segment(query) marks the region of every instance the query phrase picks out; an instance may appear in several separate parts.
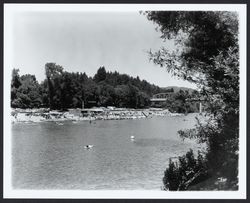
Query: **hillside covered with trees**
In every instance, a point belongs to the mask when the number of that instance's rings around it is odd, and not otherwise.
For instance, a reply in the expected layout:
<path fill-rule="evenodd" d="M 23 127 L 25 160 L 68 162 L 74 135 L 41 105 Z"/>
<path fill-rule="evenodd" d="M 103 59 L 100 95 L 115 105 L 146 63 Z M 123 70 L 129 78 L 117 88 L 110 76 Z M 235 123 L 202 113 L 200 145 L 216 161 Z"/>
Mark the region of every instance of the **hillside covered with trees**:
<path fill-rule="evenodd" d="M 46 79 L 39 84 L 35 76 L 30 74 L 19 76 L 19 69 L 13 69 L 12 73 L 11 90 L 11 108 L 48 108 L 58 110 L 65 110 L 69 108 L 79 108 L 96 106 L 110 106 L 132 108 L 144 108 L 150 106 L 150 99 L 153 95 L 158 93 L 167 92 L 171 94 L 170 102 L 168 108 L 175 106 L 171 110 L 183 112 L 186 111 L 182 108 L 186 98 L 191 97 L 188 91 L 179 90 L 178 92 L 174 92 L 173 88 L 161 88 L 137 77 L 135 78 L 125 74 L 121 74 L 117 72 L 112 72 L 106 71 L 105 67 L 100 67 L 97 71 L 93 78 L 88 76 L 84 73 L 75 72 L 68 72 L 63 69 L 63 67 L 54 63 L 47 63 L 45 66 L 45 71 Z M 196 111 L 194 109 L 190 111 Z"/>

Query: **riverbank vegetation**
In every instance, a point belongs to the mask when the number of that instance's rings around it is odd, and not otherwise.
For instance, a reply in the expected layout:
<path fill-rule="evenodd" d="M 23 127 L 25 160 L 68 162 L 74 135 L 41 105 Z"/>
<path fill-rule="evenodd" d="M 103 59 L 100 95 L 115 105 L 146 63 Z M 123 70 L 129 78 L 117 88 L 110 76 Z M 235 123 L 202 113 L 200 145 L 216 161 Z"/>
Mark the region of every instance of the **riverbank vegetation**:
<path fill-rule="evenodd" d="M 112 72 L 106 71 L 105 67 L 100 67 L 94 77 L 87 76 L 86 73 L 77 73 L 65 71 L 63 67 L 54 63 L 47 63 L 45 66 L 46 79 L 39 84 L 35 76 L 30 74 L 19 76 L 19 69 L 13 69 L 12 73 L 11 92 L 11 108 L 49 108 L 52 110 L 62 110 L 64 111 L 70 108 L 88 108 L 94 106 L 100 106 L 105 107 L 110 106 L 130 108 L 146 108 L 150 106 L 150 99 L 154 94 L 161 93 L 169 93 L 169 98 L 164 107 L 169 109 L 172 112 L 182 113 L 189 112 L 198 112 L 198 107 L 190 103 L 186 102 L 187 98 L 198 96 L 198 92 L 194 90 L 184 90 L 180 89 L 176 91 L 172 88 L 161 88 L 137 77 L 135 78 L 125 74 L 121 74 L 117 72 Z"/>
<path fill-rule="evenodd" d="M 196 139 L 201 143 L 205 143 L 207 147 L 205 155 L 200 155 L 196 158 L 188 153 L 174 162 L 170 160 L 169 165 L 165 172 L 165 176 L 163 179 L 164 185 L 166 190 L 188 190 L 192 188 L 192 185 L 199 183 L 201 188 L 207 189 L 201 186 L 211 184 L 215 189 L 232 190 L 237 190 L 238 186 L 238 159 L 239 137 L 239 56 L 238 33 L 238 17 L 236 12 L 212 12 L 198 11 L 194 12 L 180 11 L 151 11 L 144 13 L 150 21 L 156 23 L 158 31 L 162 33 L 162 38 L 175 40 L 177 48 L 174 52 L 164 47 L 157 51 L 150 51 L 150 58 L 154 63 L 166 68 L 168 72 L 183 79 L 191 82 L 197 84 L 201 90 L 201 96 L 208 102 L 207 111 L 208 120 L 204 124 L 198 121 L 195 129 L 179 132 L 182 138 L 187 138 Z M 225 187 L 220 187 L 214 183 L 218 180 L 222 180 Z"/>

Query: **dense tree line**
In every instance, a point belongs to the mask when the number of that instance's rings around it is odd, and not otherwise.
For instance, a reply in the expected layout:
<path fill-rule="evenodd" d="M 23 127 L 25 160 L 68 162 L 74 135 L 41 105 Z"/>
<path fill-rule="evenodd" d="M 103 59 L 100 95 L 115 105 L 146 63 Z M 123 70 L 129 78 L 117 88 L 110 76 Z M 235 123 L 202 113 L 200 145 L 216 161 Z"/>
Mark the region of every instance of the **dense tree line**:
<path fill-rule="evenodd" d="M 162 92 L 168 92 L 173 94 L 172 98 L 175 99 L 180 100 L 180 107 L 183 103 L 183 98 L 180 96 L 185 92 L 181 91 L 175 94 L 173 88 L 165 89 L 159 87 L 137 77 L 135 78 L 125 74 L 121 74 L 117 72 L 112 72 L 106 71 L 105 67 L 100 67 L 97 71 L 93 78 L 89 77 L 84 73 L 75 72 L 69 73 L 71 72 L 64 71 L 63 67 L 54 63 L 47 63 L 45 66 L 45 71 L 46 79 L 39 84 L 34 75 L 25 75 L 19 76 L 19 69 L 13 69 L 12 73 L 11 92 L 11 106 L 14 108 L 33 108 L 46 107 L 51 109 L 64 110 L 70 108 L 78 108 L 96 106 L 110 106 L 134 108 L 142 108 L 150 106 L 150 98 L 155 94 Z M 178 100 L 176 106 L 173 110 L 176 111 L 182 110 L 178 108 Z"/>
<path fill-rule="evenodd" d="M 19 76 L 19 70 L 15 68 L 12 72 L 11 91 L 11 107 L 30 108 L 38 107 L 40 106 L 42 102 L 41 91 L 41 87 L 37 81 L 34 75 L 30 75 L 30 74 Z"/>
<path fill-rule="evenodd" d="M 155 52 L 150 52 L 150 56 L 153 62 L 167 69 L 170 73 L 181 78 L 197 84 L 201 90 L 201 95 L 205 98 L 209 105 L 206 123 L 197 122 L 197 128 L 185 131 L 180 131 L 180 135 L 184 138 L 194 138 L 202 143 L 206 143 L 207 148 L 203 163 L 204 167 L 200 167 L 201 172 L 198 177 L 192 168 L 185 168 L 181 160 L 175 163 L 171 162 L 165 173 L 164 184 L 167 190 L 189 189 L 186 187 L 180 187 L 171 183 L 176 182 L 182 185 L 189 181 L 189 187 L 194 182 L 201 181 L 208 177 L 223 177 L 226 181 L 224 189 L 237 189 L 238 179 L 238 158 L 239 136 L 239 60 L 238 17 L 236 12 L 212 12 L 196 11 L 192 12 L 180 11 L 151 11 L 144 13 L 148 19 L 156 23 L 158 29 L 162 34 L 162 39 L 172 39 L 176 41 L 178 48 L 173 52 L 164 47 Z M 179 171 L 183 171 L 187 174 L 192 174 L 187 180 L 185 176 L 178 175 Z M 169 173 L 174 174 L 178 176 L 175 180 L 171 179 Z M 187 154 L 185 160 L 188 160 Z"/>

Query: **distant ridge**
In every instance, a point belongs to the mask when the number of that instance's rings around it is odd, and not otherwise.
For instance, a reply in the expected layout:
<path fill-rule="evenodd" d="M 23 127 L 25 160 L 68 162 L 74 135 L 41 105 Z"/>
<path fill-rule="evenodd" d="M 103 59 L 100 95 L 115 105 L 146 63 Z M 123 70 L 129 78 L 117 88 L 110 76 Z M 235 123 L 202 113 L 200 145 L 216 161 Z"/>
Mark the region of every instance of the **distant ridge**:
<path fill-rule="evenodd" d="M 190 92 L 188 93 L 192 93 L 192 92 L 196 90 L 194 89 L 185 87 L 173 86 L 169 86 L 167 87 L 163 87 L 161 88 L 165 90 L 172 89 L 173 87 L 174 93 L 175 93 L 181 90 L 186 91 L 186 90 Z"/>

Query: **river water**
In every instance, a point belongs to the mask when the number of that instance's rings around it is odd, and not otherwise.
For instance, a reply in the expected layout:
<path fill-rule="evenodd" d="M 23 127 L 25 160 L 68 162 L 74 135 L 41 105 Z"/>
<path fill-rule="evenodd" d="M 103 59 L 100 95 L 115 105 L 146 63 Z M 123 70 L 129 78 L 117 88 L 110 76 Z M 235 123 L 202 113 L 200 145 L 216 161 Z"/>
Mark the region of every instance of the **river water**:
<path fill-rule="evenodd" d="M 86 190 L 93 189 L 97 190 L 101 189 L 110 190 L 160 190 L 162 185 L 162 178 L 170 157 L 174 157 L 185 154 L 191 148 L 196 150 L 200 147 L 193 141 L 187 140 L 183 141 L 177 134 L 177 130 L 193 127 L 195 123 L 195 114 L 189 114 L 186 116 L 170 117 L 155 117 L 147 119 L 131 120 L 113 120 L 91 121 L 93 122 L 84 121 L 76 123 L 69 121 L 64 122 L 63 125 L 58 125 L 54 122 L 30 123 L 17 123 L 12 125 L 12 184 L 15 189 L 81 189 Z M 95 145 L 92 149 L 86 150 L 83 145 Z M 131 141 L 130 136 L 134 136 L 135 140 Z"/>

